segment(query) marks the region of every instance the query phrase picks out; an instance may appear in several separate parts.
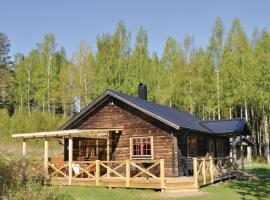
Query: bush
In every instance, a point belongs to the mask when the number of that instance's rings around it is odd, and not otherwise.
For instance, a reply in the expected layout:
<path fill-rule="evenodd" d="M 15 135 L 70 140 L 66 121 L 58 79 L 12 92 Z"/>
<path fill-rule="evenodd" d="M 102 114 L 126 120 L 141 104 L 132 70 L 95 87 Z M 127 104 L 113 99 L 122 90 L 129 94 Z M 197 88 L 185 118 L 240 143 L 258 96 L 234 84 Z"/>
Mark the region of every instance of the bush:
<path fill-rule="evenodd" d="M 61 191 L 59 187 L 48 187 L 32 182 L 33 183 L 21 184 L 20 183 L 6 191 L 4 195 L 4 199 L 9 200 L 71 200 L 75 199 L 71 196 L 62 192 Z"/>
<path fill-rule="evenodd" d="M 70 200 L 74 199 L 72 196 L 65 194 L 61 191 L 60 187 L 55 187 L 43 186 L 39 183 L 35 182 L 35 180 L 32 180 L 30 175 L 23 171 L 24 166 L 22 160 L 9 161 L 4 159 L 0 159 L 0 199 L 11 200 L 66 200 Z"/>

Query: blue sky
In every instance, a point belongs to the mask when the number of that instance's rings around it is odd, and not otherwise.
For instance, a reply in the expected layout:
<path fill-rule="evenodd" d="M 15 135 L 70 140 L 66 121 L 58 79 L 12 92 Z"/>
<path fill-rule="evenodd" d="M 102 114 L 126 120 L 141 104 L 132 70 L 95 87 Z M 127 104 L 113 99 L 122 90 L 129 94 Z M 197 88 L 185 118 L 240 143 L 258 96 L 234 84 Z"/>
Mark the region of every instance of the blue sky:
<path fill-rule="evenodd" d="M 186 35 L 190 35 L 194 37 L 196 46 L 206 47 L 208 43 L 212 28 L 216 17 L 220 16 L 225 26 L 225 30 L 228 31 L 234 18 L 238 16 L 249 37 L 255 28 L 266 28 L 270 31 L 270 1 L 262 0 L 255 1 L 249 0 L 225 0 L 221 1 L 217 0 L 192 0 L 186 1 L 162 0 L 110 0 L 89 1 L 83 0 L 12 0 L 0 0 L 0 17 L 1 21 L 0 26 L 0 32 L 5 32 L 8 36 L 11 42 L 11 56 L 18 52 L 26 54 L 38 43 L 42 41 L 44 34 L 50 32 L 55 34 L 57 41 L 58 47 L 63 46 L 66 48 L 69 58 L 73 52 L 78 50 L 79 43 L 83 40 L 87 41 L 92 49 L 96 51 L 96 41 L 97 35 L 101 35 L 105 33 L 113 33 L 119 21 L 123 20 L 128 30 L 132 32 L 132 39 L 134 43 L 136 33 L 140 26 L 144 27 L 148 34 L 149 40 L 149 49 L 151 53 L 155 51 L 161 56 L 166 39 L 170 36 L 174 37 L 177 41 L 182 42 Z"/>

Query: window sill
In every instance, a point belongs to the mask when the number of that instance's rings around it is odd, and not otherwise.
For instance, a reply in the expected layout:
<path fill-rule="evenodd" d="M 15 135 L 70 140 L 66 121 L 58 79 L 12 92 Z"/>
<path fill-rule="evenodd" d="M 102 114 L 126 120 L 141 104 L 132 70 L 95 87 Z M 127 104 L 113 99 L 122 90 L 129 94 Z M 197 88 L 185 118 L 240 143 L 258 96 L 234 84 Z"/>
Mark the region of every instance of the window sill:
<path fill-rule="evenodd" d="M 131 160 L 151 160 L 154 158 L 150 157 L 131 157 Z"/>

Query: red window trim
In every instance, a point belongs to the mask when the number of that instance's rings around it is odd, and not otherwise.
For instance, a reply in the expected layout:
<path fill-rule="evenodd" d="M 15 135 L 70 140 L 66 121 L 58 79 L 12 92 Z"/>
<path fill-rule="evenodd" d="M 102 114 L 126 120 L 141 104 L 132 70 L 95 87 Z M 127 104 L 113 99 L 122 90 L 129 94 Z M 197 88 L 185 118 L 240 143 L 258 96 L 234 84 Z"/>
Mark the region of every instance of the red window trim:
<path fill-rule="evenodd" d="M 131 137 L 130 140 L 130 158 L 133 159 L 153 159 L 153 136 L 147 136 L 145 137 Z M 144 152 L 143 144 L 144 146 L 144 141 L 142 140 L 146 139 L 149 140 L 150 138 L 150 143 L 147 144 L 150 144 L 150 148 L 149 148 L 145 151 L 150 150 L 150 154 L 148 155 L 142 155 L 144 154 L 143 150 Z M 140 142 L 138 143 L 140 143 L 139 147 L 140 155 L 134 155 L 134 142 L 135 140 L 139 140 Z"/>

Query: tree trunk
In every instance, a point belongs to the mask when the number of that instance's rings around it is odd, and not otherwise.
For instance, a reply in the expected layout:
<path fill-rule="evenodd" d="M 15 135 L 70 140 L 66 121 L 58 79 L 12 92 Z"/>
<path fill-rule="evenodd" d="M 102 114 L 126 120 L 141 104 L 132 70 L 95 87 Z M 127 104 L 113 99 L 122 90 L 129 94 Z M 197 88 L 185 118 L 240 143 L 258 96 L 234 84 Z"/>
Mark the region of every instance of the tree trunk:
<path fill-rule="evenodd" d="M 248 121 L 248 108 L 246 98 L 245 99 L 245 120 Z"/>
<path fill-rule="evenodd" d="M 216 74 L 217 84 L 217 95 L 218 109 L 218 119 L 221 119 L 221 115 L 220 100 L 220 93 L 219 78 L 219 71 L 218 69 Z"/>
<path fill-rule="evenodd" d="M 270 157 L 269 142 L 269 137 L 268 122 L 268 117 L 265 113 L 264 122 L 264 140 L 265 146 L 264 144 L 265 150 L 265 156 L 268 164 L 270 164 Z"/>
<path fill-rule="evenodd" d="M 51 68 L 50 59 L 51 61 L 50 56 L 49 54 L 48 59 L 48 67 L 47 71 L 48 69 L 47 74 L 48 72 L 47 77 L 48 75 L 47 80 L 47 91 L 48 105 L 48 111 L 50 114 L 50 80 Z"/>

